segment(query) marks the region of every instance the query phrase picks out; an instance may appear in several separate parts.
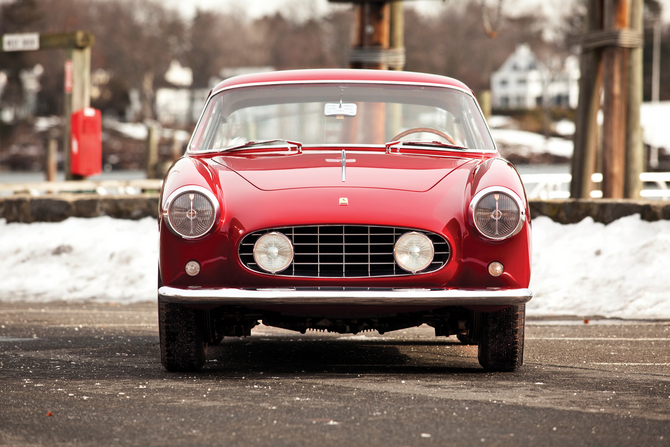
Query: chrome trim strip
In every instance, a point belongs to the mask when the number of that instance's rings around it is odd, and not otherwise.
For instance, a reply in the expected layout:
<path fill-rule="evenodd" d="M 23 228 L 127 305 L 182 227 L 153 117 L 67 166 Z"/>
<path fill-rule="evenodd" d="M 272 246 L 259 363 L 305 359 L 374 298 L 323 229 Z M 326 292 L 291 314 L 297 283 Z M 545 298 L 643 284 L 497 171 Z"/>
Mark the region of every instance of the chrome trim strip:
<path fill-rule="evenodd" d="M 460 91 L 474 98 L 472 91 L 457 86 L 439 83 L 435 83 L 415 81 L 400 81 L 378 80 L 338 80 L 334 79 L 330 80 L 321 80 L 306 80 L 284 81 L 270 81 L 251 83 L 238 84 L 232 85 L 215 90 L 213 89 L 210 97 L 222 92 L 239 88 L 254 87 L 277 85 L 323 84 L 365 84 L 386 85 L 409 86 L 431 87 L 446 88 Z"/>
<path fill-rule="evenodd" d="M 301 147 L 301 150 L 295 151 L 288 150 L 288 154 L 303 154 L 305 149 L 310 149 L 309 152 L 323 152 L 327 153 L 334 152 L 339 152 L 342 147 L 353 148 L 359 148 L 382 149 L 382 152 L 389 155 L 405 155 L 409 152 L 387 152 L 386 145 L 360 144 L 316 144 L 312 145 L 306 144 Z M 458 154 L 488 154 L 495 153 L 495 151 L 486 149 L 471 149 L 463 150 L 435 147 L 430 147 L 424 146 L 421 150 L 425 150 L 435 152 L 453 153 L 455 157 L 466 158 Z M 234 154 L 238 151 L 232 151 L 228 149 L 211 149 L 195 151 L 187 148 L 188 153 L 195 156 L 217 154 L 224 156 L 230 154 Z M 268 149 L 281 148 L 286 148 L 288 145 L 270 145 L 263 147 Z M 277 152 L 272 151 L 262 152 L 253 152 L 257 155 L 272 154 Z M 357 151 L 354 149 L 350 153 L 369 153 L 372 152 L 363 150 Z M 317 150 L 311 150 L 311 148 L 320 148 Z M 244 152 L 243 149 L 238 152 Z"/>
<path fill-rule="evenodd" d="M 158 293 L 161 298 L 168 302 L 187 304 L 250 305 L 354 305 L 377 306 L 400 305 L 448 306 L 457 305 L 519 305 L 530 301 L 533 295 L 531 290 L 526 288 L 509 289 L 401 289 L 350 291 L 312 290 L 279 288 L 275 289 L 194 288 L 180 288 L 163 286 L 159 288 Z"/>

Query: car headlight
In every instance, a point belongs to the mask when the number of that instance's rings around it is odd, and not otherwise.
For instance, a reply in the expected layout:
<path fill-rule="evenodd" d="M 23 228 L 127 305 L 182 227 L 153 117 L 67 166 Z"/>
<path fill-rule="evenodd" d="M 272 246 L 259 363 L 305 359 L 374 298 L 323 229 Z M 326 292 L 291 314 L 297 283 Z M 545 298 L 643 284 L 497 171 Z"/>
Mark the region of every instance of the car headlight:
<path fill-rule="evenodd" d="M 434 256 L 434 247 L 432 241 L 424 234 L 417 232 L 410 232 L 402 235 L 395 244 L 394 251 L 394 257 L 397 263 L 403 270 L 414 273 L 420 272 L 425 269 L 432 263 Z"/>
<path fill-rule="evenodd" d="M 272 232 L 264 235 L 259 238 L 254 245 L 253 254 L 254 259 L 260 268 L 266 271 L 274 274 L 282 271 L 289 267 L 294 258 L 294 250 L 291 241 L 283 234 L 276 232 Z"/>
<path fill-rule="evenodd" d="M 187 239 L 193 239 L 201 237 L 209 232 L 213 227 L 220 215 L 219 203 L 214 194 L 204 188 L 195 186 L 188 186 L 179 189 L 172 193 L 165 202 L 163 210 L 163 214 L 167 221 L 169 228 L 176 234 Z"/>
<path fill-rule="evenodd" d="M 473 199 L 470 205 L 470 214 L 473 224 L 482 235 L 490 239 L 497 240 L 503 240 L 515 235 L 520 231 L 525 220 L 525 208 L 520 198 L 514 193 L 506 188 L 498 187 L 491 187 L 480 191 Z"/>

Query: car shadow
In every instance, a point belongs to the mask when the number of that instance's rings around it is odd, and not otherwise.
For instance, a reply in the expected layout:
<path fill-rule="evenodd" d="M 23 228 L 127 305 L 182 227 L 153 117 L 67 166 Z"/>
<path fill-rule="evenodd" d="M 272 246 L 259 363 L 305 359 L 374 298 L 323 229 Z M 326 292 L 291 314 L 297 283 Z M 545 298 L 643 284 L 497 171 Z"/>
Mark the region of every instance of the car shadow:
<path fill-rule="evenodd" d="M 207 352 L 208 360 L 202 372 L 227 375 L 276 374 L 380 374 L 433 374 L 456 373 L 482 373 L 486 372 L 478 365 L 476 346 L 465 346 L 451 340 L 387 340 L 379 338 L 353 337 L 308 337 L 294 336 L 289 338 L 277 337 L 252 336 L 244 339 L 225 339 L 219 346 L 209 346 Z"/>

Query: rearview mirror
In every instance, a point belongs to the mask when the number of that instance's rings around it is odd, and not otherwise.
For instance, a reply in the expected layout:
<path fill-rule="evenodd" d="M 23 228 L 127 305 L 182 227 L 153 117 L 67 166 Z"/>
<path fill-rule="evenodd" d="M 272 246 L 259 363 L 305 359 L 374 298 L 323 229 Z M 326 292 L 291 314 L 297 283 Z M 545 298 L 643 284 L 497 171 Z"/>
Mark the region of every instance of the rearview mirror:
<path fill-rule="evenodd" d="M 339 118 L 346 117 L 355 117 L 357 113 L 357 105 L 354 103 L 341 103 L 329 103 L 325 104 L 325 111 L 324 109 L 325 116 L 329 117 L 334 116 Z"/>

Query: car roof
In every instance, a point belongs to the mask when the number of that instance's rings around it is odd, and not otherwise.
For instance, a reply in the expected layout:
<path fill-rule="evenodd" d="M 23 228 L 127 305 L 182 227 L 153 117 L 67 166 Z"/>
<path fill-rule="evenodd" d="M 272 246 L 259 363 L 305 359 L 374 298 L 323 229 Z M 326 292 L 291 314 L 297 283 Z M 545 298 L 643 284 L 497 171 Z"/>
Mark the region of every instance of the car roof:
<path fill-rule="evenodd" d="M 309 69 L 305 70 L 297 70 L 275 71 L 242 75 L 229 78 L 221 82 L 210 93 L 216 93 L 223 90 L 250 85 L 277 84 L 290 84 L 306 82 L 312 83 L 319 82 L 346 82 L 418 84 L 436 85 L 460 89 L 471 93 L 470 89 L 463 83 L 455 79 L 443 76 L 431 74 L 401 71 L 351 69 Z"/>

